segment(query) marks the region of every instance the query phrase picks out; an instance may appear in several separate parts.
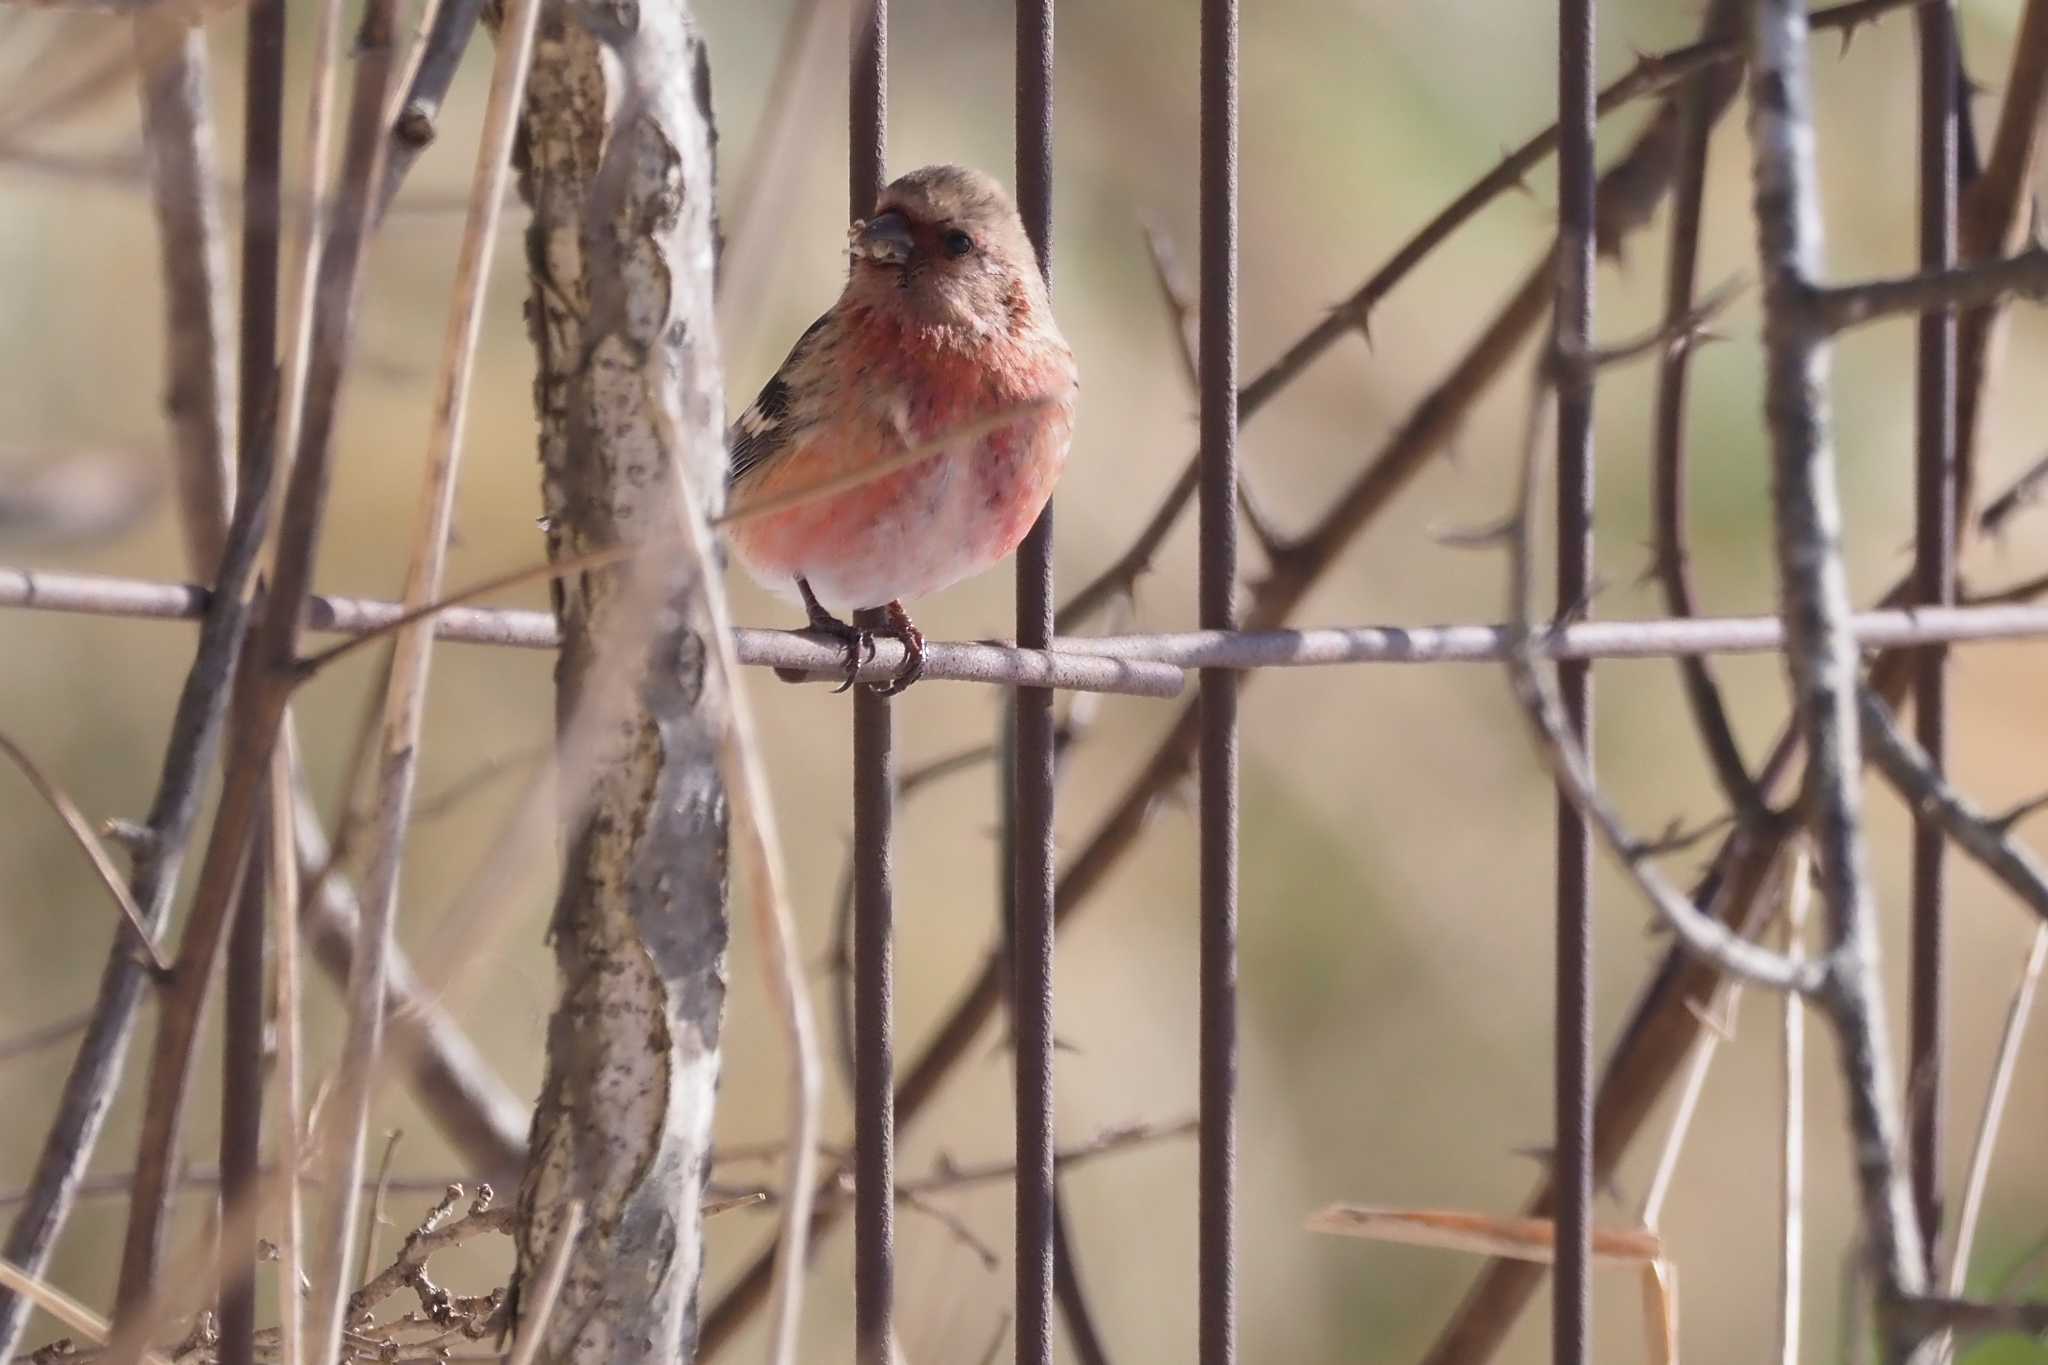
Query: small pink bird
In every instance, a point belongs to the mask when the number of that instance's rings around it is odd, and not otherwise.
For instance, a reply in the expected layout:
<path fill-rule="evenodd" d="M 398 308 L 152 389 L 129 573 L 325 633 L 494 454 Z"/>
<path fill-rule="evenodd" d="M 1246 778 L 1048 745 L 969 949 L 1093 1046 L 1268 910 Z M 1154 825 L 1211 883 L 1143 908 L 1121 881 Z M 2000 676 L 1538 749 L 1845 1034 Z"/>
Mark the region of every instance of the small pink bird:
<path fill-rule="evenodd" d="M 873 636 L 832 613 L 886 606 L 888 622 L 878 633 L 905 643 L 906 663 L 882 693 L 898 693 L 917 679 L 924 666 L 924 640 L 902 605 L 979 573 L 1012 552 L 1036 522 L 1064 465 L 1070 444 L 1077 373 L 1017 211 L 998 183 L 980 171 L 937 165 L 906 174 L 883 190 L 873 215 L 851 227 L 849 279 L 837 303 L 802 334 L 782 366 L 730 429 L 730 509 L 740 511 L 752 500 L 796 494 L 964 429 L 968 437 L 865 483 L 731 525 L 729 541 L 738 559 L 765 588 L 804 603 L 811 628 L 847 643 L 847 683 L 874 648 Z M 981 429 L 1020 407 L 1016 420 Z"/>

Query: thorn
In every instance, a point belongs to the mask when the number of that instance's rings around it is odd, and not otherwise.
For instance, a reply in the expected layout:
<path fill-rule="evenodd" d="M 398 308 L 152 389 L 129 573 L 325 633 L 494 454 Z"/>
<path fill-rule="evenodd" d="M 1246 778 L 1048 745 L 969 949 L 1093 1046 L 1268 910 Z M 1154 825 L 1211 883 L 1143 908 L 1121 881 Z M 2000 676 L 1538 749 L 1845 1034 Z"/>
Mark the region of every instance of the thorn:
<path fill-rule="evenodd" d="M 1509 543 L 1519 532 L 1519 516 L 1511 514 L 1500 520 L 1471 527 L 1436 530 L 1430 533 L 1432 540 L 1446 548 L 1465 550 L 1490 548 Z"/>
<path fill-rule="evenodd" d="M 1988 821 L 1989 826 L 2002 837 L 2010 834 L 2015 827 L 2030 817 L 2048 808 L 2048 793 L 2044 793 L 2022 801 L 2004 813 Z"/>

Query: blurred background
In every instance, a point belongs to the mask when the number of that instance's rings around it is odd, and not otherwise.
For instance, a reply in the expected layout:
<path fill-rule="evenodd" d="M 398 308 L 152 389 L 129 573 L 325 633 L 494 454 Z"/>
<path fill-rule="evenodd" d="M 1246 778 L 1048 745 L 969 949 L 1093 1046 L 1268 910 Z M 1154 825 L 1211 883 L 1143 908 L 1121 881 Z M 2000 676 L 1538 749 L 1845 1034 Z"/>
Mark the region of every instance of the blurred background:
<path fill-rule="evenodd" d="M 1241 1197 L 1243 1358 L 1263 1362 L 1412 1361 L 1470 1284 L 1471 1257 L 1308 1235 L 1303 1217 L 1332 1199 L 1512 1213 L 1531 1189 L 1550 1130 L 1551 797 L 1498 667 L 1279 670 L 1253 679 L 1244 698 Z M 1501 154 L 1554 117 L 1553 8 L 1482 0 L 1273 0 L 1246 8 L 1243 36 L 1243 366 L 1254 374 Z M 117 82 L 60 121 L 0 123 L 0 488 L 52 489 L 61 509 L 0 524 L 0 562 L 165 580 L 186 577 L 166 474 L 160 285 L 131 84 Z M 1084 375 L 1077 443 L 1058 501 L 1058 579 L 1072 590 L 1118 554 L 1193 449 L 1195 405 L 1145 253 L 1147 223 L 1195 257 L 1197 20 L 1192 5 L 1065 5 L 1058 26 L 1055 300 Z M 479 41 L 371 258 L 318 586 L 364 597 L 398 594 L 490 51 Z M 1059 1129 L 1063 1143 L 1195 1109 L 1195 835 L 1187 804 L 1172 800 L 1059 943 Z M 1372 346 L 1347 338 L 1246 429 L 1244 477 L 1282 527 L 1303 526 L 1379 445 L 1533 264 L 1551 232 L 1555 172 L 1549 163 L 1440 250 L 1374 314 Z M 704 0 L 727 206 L 746 200 L 747 272 L 723 307 L 730 412 L 746 403 L 842 280 L 845 74 L 835 35 L 799 93 L 798 137 L 764 184 L 755 150 L 791 5 Z M 1773 1333 L 1777 1007 L 1750 995 L 1709 1085 L 1663 1226 L 1681 1274 L 1683 1351 L 1697 1363 L 1756 1359 Z M 96 820 L 143 814 L 194 635 L 190 627 L 12 613 L 0 618 L 0 722 Z M 1521 363 L 1304 605 L 1299 623 L 1497 621 L 1504 610 L 1504 558 L 1443 541 L 1506 510 L 1529 372 Z M 549 658 L 452 644 L 437 652 L 420 791 L 425 802 L 491 763 L 510 770 L 415 830 L 404 872 L 401 937 L 432 963 L 437 921 L 466 893 L 553 728 Z M 1194 1145 L 1180 1138 L 1099 1160 L 1066 1180 L 1080 1264 L 1119 1361 L 1188 1360 L 1194 1346 Z M 1831 277 L 1912 268 L 1914 91 L 1911 19 L 1903 15 L 1815 48 Z M 982 960 L 995 934 L 994 772 L 955 775 L 901 812 L 897 858 L 898 1058 L 909 1056 Z M 113 929 L 104 893 L 50 812 L 12 772 L 0 781 L 0 1040 L 86 1009 Z M 1772 610 L 1754 291 L 1738 299 L 1693 367 L 1693 552 L 1706 611 Z M 497 253 L 448 579 L 460 585 L 542 555 L 518 210 Z M 895 0 L 890 164 L 963 161 L 1011 176 L 1011 14 L 1006 4 Z M 1912 328 L 1902 321 L 1855 332 L 1837 351 L 1835 393 L 1854 585 L 1867 603 L 1910 563 Z M 848 699 L 753 676 L 819 1009 L 830 1015 L 830 928 L 850 829 Z M 1720 814 L 1669 662 L 1602 665 L 1597 743 L 1604 777 L 1640 829 Z M 447 1002 L 522 1100 L 537 1090 L 554 972 L 542 936 L 553 889 L 552 849 L 528 848 L 519 893 L 488 909 L 487 966 Z M 2048 645 L 1959 649 L 1952 668 L 1952 763 L 1964 789 L 1998 809 L 2048 781 Z M 1958 1185 L 2005 1003 L 2034 924 L 1962 858 L 1952 859 L 1951 1186 Z M 977 1360 L 1007 1311 L 1012 1282 L 939 1221 L 906 1208 L 898 1217 L 901 1344 L 911 1362 Z M 1599 383 L 1599 615 L 1648 617 L 1649 366 Z M 1853 1204 L 1832 1050 L 1816 1029 L 1810 1089 L 1809 1359 L 1837 1358 Z M 2022 1062 L 1971 1282 L 1981 1291 L 2048 1232 L 2048 1067 Z M 779 1137 L 783 1061 L 750 931 L 734 932 L 719 1136 L 732 1144 Z M 1008 1157 L 1010 1072 L 992 1032 L 934 1109 L 900 1137 L 899 1172 Z M 1104 699 L 1061 788 L 1062 846 L 1077 846 L 1173 717 L 1173 703 Z M 1993 392 L 1979 488 L 1994 491 L 2048 446 L 2043 315 L 2019 308 Z M 1664 941 L 1603 860 L 1598 899 L 1598 1034 L 1603 1050 Z M 0 1191 L 24 1185 L 74 1045 L 70 1039 L 0 1061 Z M 0 14 L 0 93 L 129 44 L 119 19 Z M 375 665 L 360 654 L 300 699 L 300 736 L 330 822 Z M 1702 285 L 1755 274 L 1740 110 L 1723 120 L 1712 155 Z M 897 705 L 897 750 L 906 767 L 991 737 L 1001 697 L 990 689 L 926 684 Z M 1599 272 L 1598 335 L 1619 339 L 1654 323 L 1662 285 L 1663 215 Z M 1877 785 L 1870 806 L 1897 1037 L 1902 1037 L 1907 820 Z M 1602 7 L 1601 77 L 1695 36 L 1697 6 L 1616 0 Z M 124 1205 L 108 1197 L 80 1207 L 51 1277 L 90 1304 L 109 1303 Z M 844 1359 L 851 1309 L 849 1236 L 829 1239 L 811 1281 L 807 1359 Z M 1192 526 L 1175 536 L 1122 619 L 1131 630 L 1193 624 Z M 918 607 L 934 639 L 1009 633 L 1008 566 Z M 1760 754 L 1784 711 L 1781 667 L 1768 656 L 1719 665 L 1747 750 Z M 433 1179 L 462 1169 L 405 1093 L 389 1093 L 375 1130 L 401 1129 L 393 1171 Z M 2042 569 L 2048 546 L 2040 513 L 1970 552 L 1965 578 L 1990 586 Z M 1970 74 L 1995 87 L 2009 57 L 2019 0 L 1961 5 Z M 1631 1276 L 1596 1280 L 1600 1360 L 1641 1358 L 1640 1300 Z M 222 164 L 239 162 L 240 17 L 211 21 Z M 711 1222 L 711 1295 L 765 1242 L 772 1218 L 741 1210 Z M 994 1248 L 1009 1246 L 1009 1192 L 1000 1184 L 939 1198 Z M 95 1170 L 131 1168 L 142 1065 L 134 1056 Z M 295 6 L 288 156 L 299 157 L 312 11 Z M 186 1150 L 212 1162 L 217 1046 L 208 1046 Z M 1632 1218 L 1655 1136 L 1628 1160 L 1600 1216 Z M 323 977 L 309 987 L 309 1038 L 331 1056 L 338 996 Z M 1502 1359 L 1547 1359 L 1546 1307 L 1538 1299 Z M 741 621 L 792 627 L 795 615 L 734 577 Z M 1602 151 L 1621 148 L 1651 106 L 1636 104 L 1603 123 Z M 499 1247 L 450 1272 L 479 1289 L 503 1273 Z M 388 1247 L 431 1201 L 394 1195 Z M 845 1088 L 831 1072 L 826 1133 L 846 1134 Z M 2045 1358 L 2021 1343 L 1974 1354 L 1982 1362 Z M 1996 89 L 1974 106 L 1988 134 Z"/>

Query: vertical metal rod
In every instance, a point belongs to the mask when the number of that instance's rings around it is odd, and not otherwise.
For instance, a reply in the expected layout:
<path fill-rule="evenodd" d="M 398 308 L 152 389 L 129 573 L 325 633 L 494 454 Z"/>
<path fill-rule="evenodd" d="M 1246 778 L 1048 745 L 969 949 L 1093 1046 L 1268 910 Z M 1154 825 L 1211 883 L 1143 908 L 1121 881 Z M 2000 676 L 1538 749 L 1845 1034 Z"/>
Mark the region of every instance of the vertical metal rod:
<path fill-rule="evenodd" d="M 1557 1214 L 1552 1356 L 1556 1365 L 1583 1365 L 1589 1358 L 1592 1118 L 1590 842 L 1585 824 L 1572 803 L 1560 796 L 1557 806 L 1556 873 L 1555 1171 Z M 1559 228 L 1555 344 L 1568 360 L 1587 352 L 1592 322 L 1596 167 L 1594 157 L 1595 93 L 1593 74 L 1596 0 L 1559 0 Z M 1594 548 L 1593 379 L 1590 369 L 1575 362 L 1559 365 L 1557 554 L 1557 597 L 1560 616 L 1588 610 Z M 1590 663 L 1579 661 L 1559 665 L 1559 684 L 1569 723 L 1592 755 L 1592 693 Z"/>
<path fill-rule="evenodd" d="M 264 482 L 256 467 L 271 439 L 275 403 L 281 245 L 282 136 L 287 24 L 286 0 L 255 0 L 246 16 L 243 216 L 238 367 L 238 496 L 247 496 Z M 258 831 L 230 928 L 225 983 L 220 1155 L 222 1207 L 233 1207 L 254 1196 L 260 1166 L 264 1084 L 265 944 L 265 837 Z M 256 1323 L 255 1246 L 232 1246 L 220 1293 L 220 1365 L 254 1365 Z"/>
<path fill-rule="evenodd" d="M 1015 1357 L 1020 1365 L 1051 1365 L 1055 1238 L 1053 1042 L 1054 845 L 1054 696 L 1050 689 L 1020 688 L 1014 693 L 1015 723 L 1014 936 L 1010 953 L 1016 1057 L 1015 1297 Z M 1052 207 L 1053 0 L 1017 0 L 1015 95 L 1016 177 L 1020 212 L 1050 286 Z M 1054 608 L 1053 512 L 1049 504 L 1020 548 L 1016 564 L 1016 636 L 1021 647 L 1044 648 L 1052 641 Z"/>
<path fill-rule="evenodd" d="M 1200 866 L 1199 1293 L 1198 1356 L 1203 1365 L 1230 1365 L 1236 1358 L 1234 1173 L 1236 1136 L 1237 1007 L 1238 771 L 1237 676 L 1224 669 L 1203 669 L 1200 674 L 1199 813 Z M 1204 0 L 1201 47 L 1201 173 L 1199 621 L 1205 629 L 1235 630 L 1236 546 L 1238 101 L 1238 9 L 1236 0 Z"/>
<path fill-rule="evenodd" d="M 1930 1273 L 1935 1271 L 1942 1219 L 1941 1175 L 1945 977 L 1943 954 L 1945 901 L 1944 835 L 1935 820 L 1918 813 L 1912 841 L 1910 1039 L 1907 1092 L 1910 1172 Z M 1921 316 L 1917 332 L 1915 597 L 1924 604 L 1951 604 L 1956 592 L 1956 448 L 1957 318 L 1953 310 Z M 1956 24 L 1952 2 L 1917 10 L 1919 70 L 1919 260 L 1923 270 L 1953 266 L 1957 257 L 1958 103 Z M 1913 685 L 1917 739 L 1939 771 L 1945 760 L 1947 650 L 1937 646 L 1919 652 Z"/>
<path fill-rule="evenodd" d="M 894 771 L 891 701 L 869 686 L 854 688 L 853 717 L 854 816 L 855 1242 L 856 1356 L 859 1365 L 891 1365 L 893 1352 L 894 1264 L 894 1143 L 892 1025 L 893 915 L 891 875 Z M 850 105 L 850 218 L 872 214 L 885 175 L 887 84 L 887 0 L 866 0 L 856 5 L 851 54 Z M 856 618 L 871 627 L 881 624 L 877 611 Z"/>

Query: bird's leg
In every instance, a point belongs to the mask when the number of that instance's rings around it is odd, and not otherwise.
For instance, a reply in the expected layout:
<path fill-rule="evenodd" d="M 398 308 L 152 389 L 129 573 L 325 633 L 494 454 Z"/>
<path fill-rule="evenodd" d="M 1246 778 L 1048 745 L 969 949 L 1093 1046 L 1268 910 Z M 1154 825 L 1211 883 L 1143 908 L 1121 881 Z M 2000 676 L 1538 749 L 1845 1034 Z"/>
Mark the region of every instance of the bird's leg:
<path fill-rule="evenodd" d="M 901 641 L 906 649 L 905 661 L 895 678 L 886 684 L 874 684 L 880 695 L 892 696 L 902 692 L 923 675 L 926 659 L 925 640 L 923 634 L 914 624 L 900 601 L 892 600 L 886 605 L 887 624 L 876 633 Z"/>
<path fill-rule="evenodd" d="M 872 632 L 840 620 L 824 608 L 805 579 L 799 576 L 796 581 L 807 613 L 809 630 L 840 640 L 846 647 L 843 683 L 834 690 L 835 694 L 846 691 L 854 685 L 860 665 L 866 659 L 872 659 L 877 651 Z"/>

